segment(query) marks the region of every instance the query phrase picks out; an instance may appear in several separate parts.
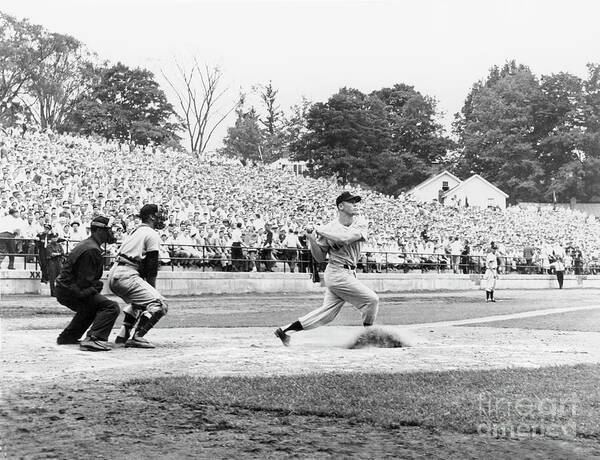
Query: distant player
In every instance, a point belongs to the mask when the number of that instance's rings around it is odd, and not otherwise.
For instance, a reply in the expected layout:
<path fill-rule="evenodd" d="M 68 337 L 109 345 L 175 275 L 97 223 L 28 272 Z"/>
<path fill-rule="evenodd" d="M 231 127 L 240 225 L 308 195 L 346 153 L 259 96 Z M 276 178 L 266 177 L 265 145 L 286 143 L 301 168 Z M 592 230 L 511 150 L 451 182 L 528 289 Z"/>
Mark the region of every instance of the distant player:
<path fill-rule="evenodd" d="M 329 253 L 329 262 L 324 274 L 326 290 L 322 306 L 288 325 L 275 330 L 275 334 L 285 346 L 289 346 L 290 338 L 287 332 L 296 332 L 315 328 L 330 322 L 336 317 L 345 302 L 350 303 L 360 311 L 364 327 L 372 325 L 377 317 L 379 299 L 376 293 L 356 279 L 356 268 L 361 252 L 361 244 L 368 239 L 368 226 L 366 222 L 356 222 L 355 217 L 358 213 L 356 204 L 362 199 L 358 196 L 353 196 L 350 192 L 346 191 L 336 198 L 336 205 L 338 214 L 337 218 L 325 225 L 312 229 L 307 229 L 307 236 L 311 252 L 316 260 L 321 264 Z"/>
<path fill-rule="evenodd" d="M 484 287 L 486 291 L 486 302 L 496 302 L 494 298 L 494 292 L 498 275 L 497 268 L 498 266 L 496 253 L 497 249 L 496 243 L 492 242 L 491 244 L 490 251 L 487 255 L 486 260 L 486 271 L 483 278 L 484 283 Z"/>
<path fill-rule="evenodd" d="M 123 344 L 127 347 L 148 348 L 156 347 L 143 337 L 167 312 L 168 308 L 164 299 L 155 288 L 159 262 L 159 250 L 161 241 L 157 231 L 165 228 L 166 215 L 161 207 L 155 204 L 147 204 L 142 207 L 139 214 L 141 224 L 126 236 L 119 250 L 114 264 L 109 274 L 109 286 L 113 293 L 120 297 L 128 304 L 124 309 L 124 320 L 123 325 L 115 340 L 116 344 Z"/>

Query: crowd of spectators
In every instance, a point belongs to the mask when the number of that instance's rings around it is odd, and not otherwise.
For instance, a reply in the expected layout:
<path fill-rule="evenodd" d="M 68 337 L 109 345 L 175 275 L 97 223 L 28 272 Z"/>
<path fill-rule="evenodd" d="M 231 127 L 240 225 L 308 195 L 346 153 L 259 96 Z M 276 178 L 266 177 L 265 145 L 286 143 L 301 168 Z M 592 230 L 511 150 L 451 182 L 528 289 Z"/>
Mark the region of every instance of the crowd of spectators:
<path fill-rule="evenodd" d="M 29 131 L 24 133 L 3 132 L 0 136 L 0 219 L 15 208 L 23 224 L 19 236 L 30 241 L 20 241 L 19 252 L 33 253 L 46 246 L 50 236 L 56 235 L 66 251 L 76 242 L 88 236 L 90 220 L 98 214 L 115 217 L 119 233 L 131 231 L 139 223 L 136 214 L 143 204 L 156 202 L 169 208 L 169 225 L 160 233 L 164 244 L 161 254 L 162 264 L 175 264 L 185 267 L 209 267 L 215 270 L 251 271 L 281 269 L 283 261 L 290 271 L 309 271 L 310 258 L 306 250 L 305 227 L 328 221 L 335 215 L 334 201 L 343 188 L 334 180 L 309 178 L 285 169 L 275 169 L 267 165 L 242 165 L 239 161 L 222 157 L 194 158 L 188 153 L 171 150 L 130 148 L 92 138 Z M 594 217 L 572 210 L 513 206 L 503 210 L 444 206 L 436 202 L 426 203 L 418 202 L 405 195 L 390 197 L 356 185 L 351 190 L 362 196 L 362 214 L 370 228 L 370 237 L 365 246 L 361 265 L 364 271 L 401 270 L 452 270 L 456 272 L 481 272 L 491 241 L 498 245 L 499 271 L 548 272 L 555 260 L 562 259 L 568 272 L 582 273 L 599 271 L 600 243 L 600 222 Z"/>

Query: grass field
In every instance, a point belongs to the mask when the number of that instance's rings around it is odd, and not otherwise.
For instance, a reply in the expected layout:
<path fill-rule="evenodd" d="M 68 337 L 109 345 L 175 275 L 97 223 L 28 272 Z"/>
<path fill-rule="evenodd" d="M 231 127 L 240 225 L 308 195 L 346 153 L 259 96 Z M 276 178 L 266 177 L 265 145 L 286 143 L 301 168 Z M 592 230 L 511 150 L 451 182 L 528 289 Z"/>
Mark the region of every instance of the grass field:
<path fill-rule="evenodd" d="M 156 350 L 115 350 L 101 355 L 81 353 L 76 347 L 58 347 L 51 342 L 69 319 L 64 309 L 46 298 L 3 297 L 0 303 L 2 319 L 2 454 L 7 458 L 399 458 L 592 458 L 600 455 L 600 365 L 597 290 L 571 290 L 567 292 L 514 291 L 498 293 L 499 303 L 486 305 L 478 292 L 383 294 L 379 322 L 391 328 L 404 324 L 420 339 L 412 348 L 349 350 L 343 346 L 357 331 L 358 315 L 349 306 L 331 326 L 293 336 L 291 348 L 284 348 L 272 334 L 272 327 L 287 322 L 320 303 L 319 296 L 261 296 L 249 295 L 171 299 L 170 315 L 151 333 L 159 346 Z"/>

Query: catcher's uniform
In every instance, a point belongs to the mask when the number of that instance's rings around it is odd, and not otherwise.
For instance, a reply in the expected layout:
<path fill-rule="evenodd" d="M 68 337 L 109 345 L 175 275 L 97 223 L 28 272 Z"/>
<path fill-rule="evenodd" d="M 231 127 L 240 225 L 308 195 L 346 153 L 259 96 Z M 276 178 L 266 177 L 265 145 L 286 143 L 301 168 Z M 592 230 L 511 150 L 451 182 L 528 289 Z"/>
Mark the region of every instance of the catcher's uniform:
<path fill-rule="evenodd" d="M 378 310 L 379 299 L 376 293 L 359 281 L 356 277 L 356 266 L 360 257 L 362 243 L 368 239 L 368 224 L 364 221 L 357 221 L 349 226 L 345 226 L 336 219 L 326 225 L 325 229 L 333 233 L 353 233 L 357 231 L 362 235 L 362 239 L 347 245 L 339 246 L 330 243 L 327 239 L 320 235 L 316 238 L 318 245 L 329 254 L 329 261 L 324 276 L 326 290 L 322 306 L 298 319 L 304 329 L 311 329 L 331 322 L 337 315 L 345 302 L 350 303 L 361 312 L 363 324 L 372 324 L 375 320 Z"/>
<path fill-rule="evenodd" d="M 167 313 L 168 307 L 166 301 L 153 285 L 156 271 L 158 267 L 148 267 L 147 254 L 159 251 L 161 242 L 158 234 L 152 227 L 142 224 L 127 236 L 120 247 L 114 264 L 109 273 L 108 281 L 111 291 L 129 304 L 124 310 L 125 316 L 124 324 L 117 337 L 116 342 L 121 343 L 127 342 L 135 325 L 134 340 L 137 336 L 141 337 L 157 323 L 159 319 Z M 151 263 L 157 265 L 157 260 Z"/>

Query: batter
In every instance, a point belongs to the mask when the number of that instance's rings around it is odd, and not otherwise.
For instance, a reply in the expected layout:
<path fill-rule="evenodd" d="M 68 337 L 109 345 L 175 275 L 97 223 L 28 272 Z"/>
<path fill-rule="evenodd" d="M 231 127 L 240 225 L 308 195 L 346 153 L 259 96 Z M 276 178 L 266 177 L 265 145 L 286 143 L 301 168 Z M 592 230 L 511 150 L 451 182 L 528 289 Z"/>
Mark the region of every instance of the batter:
<path fill-rule="evenodd" d="M 324 261 L 328 254 L 329 260 L 324 276 L 326 290 L 322 306 L 308 313 L 289 325 L 278 328 L 274 333 L 286 347 L 290 342 L 289 333 L 312 329 L 331 322 L 338 314 L 345 302 L 349 303 L 359 310 L 362 316 L 363 325 L 367 327 L 373 324 L 377 316 L 379 299 L 376 293 L 359 281 L 356 277 L 356 268 L 361 252 L 361 246 L 368 236 L 368 227 L 366 223 L 357 220 L 358 210 L 357 203 L 361 201 L 361 197 L 353 195 L 346 191 L 336 198 L 337 218 L 325 225 L 315 229 L 307 228 L 307 235 L 311 252 L 314 258 L 320 263 Z"/>

